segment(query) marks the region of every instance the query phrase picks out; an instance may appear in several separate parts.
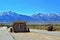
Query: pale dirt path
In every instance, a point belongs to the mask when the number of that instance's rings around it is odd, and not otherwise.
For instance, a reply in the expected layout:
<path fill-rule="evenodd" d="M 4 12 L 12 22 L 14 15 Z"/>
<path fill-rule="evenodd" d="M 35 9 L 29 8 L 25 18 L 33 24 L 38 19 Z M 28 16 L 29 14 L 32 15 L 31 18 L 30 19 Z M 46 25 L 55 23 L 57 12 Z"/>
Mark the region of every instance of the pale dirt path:
<path fill-rule="evenodd" d="M 10 33 L 8 32 L 6 27 L 1 27 L 0 30 L 0 40 L 14 40 Z"/>
<path fill-rule="evenodd" d="M 50 31 L 44 30 L 34 29 L 30 29 L 31 32 L 39 33 L 40 34 L 44 34 L 54 36 L 60 37 L 60 31 Z"/>
<path fill-rule="evenodd" d="M 11 33 L 13 37 L 15 37 L 16 40 L 60 40 L 60 37 L 53 36 L 42 34 L 30 32 L 31 33 Z"/>

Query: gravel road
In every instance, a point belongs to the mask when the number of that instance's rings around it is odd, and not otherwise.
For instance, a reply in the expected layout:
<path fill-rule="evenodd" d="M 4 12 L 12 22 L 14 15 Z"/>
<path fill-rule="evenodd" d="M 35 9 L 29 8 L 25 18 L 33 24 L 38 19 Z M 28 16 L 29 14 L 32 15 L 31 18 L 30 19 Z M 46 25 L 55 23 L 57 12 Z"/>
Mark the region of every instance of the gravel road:
<path fill-rule="evenodd" d="M 56 36 L 60 37 L 60 31 L 50 31 L 42 30 L 32 29 L 29 31 L 33 32 L 43 34 L 54 36 Z"/>
<path fill-rule="evenodd" d="M 4 28 L 0 28 L 0 40 L 56 40 L 60 40 L 60 32 L 52 31 L 53 32 L 49 31 L 41 30 L 31 29 L 30 31 L 32 32 L 28 32 L 24 33 L 26 32 L 22 33 L 23 32 L 17 33 L 13 33 L 15 32 L 10 33 L 8 29 L 7 31 L 7 29 L 3 27 Z M 12 38 L 12 36 L 13 36 L 13 37 Z M 15 39 L 13 39 L 13 38 L 14 38 Z"/>
<path fill-rule="evenodd" d="M 31 29 L 30 31 L 32 32 L 28 33 L 11 33 L 12 35 L 15 39 L 16 40 L 60 40 L 60 37 L 53 35 L 50 34 L 54 33 L 55 34 L 57 32 L 52 32 L 50 33 L 47 31 L 42 30 L 44 31 L 41 30 L 37 30 Z M 45 35 L 45 33 L 46 33 L 46 34 Z"/>

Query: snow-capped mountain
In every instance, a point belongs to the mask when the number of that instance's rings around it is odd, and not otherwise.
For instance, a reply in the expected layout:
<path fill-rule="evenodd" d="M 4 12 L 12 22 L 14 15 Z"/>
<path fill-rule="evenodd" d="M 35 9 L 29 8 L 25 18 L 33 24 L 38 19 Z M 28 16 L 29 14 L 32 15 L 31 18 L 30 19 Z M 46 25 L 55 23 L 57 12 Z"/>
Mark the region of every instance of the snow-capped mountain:
<path fill-rule="evenodd" d="M 35 16 L 35 14 L 31 17 L 33 17 L 39 21 L 41 20 L 42 21 L 60 21 L 60 14 L 56 14 L 52 13 L 48 14 L 42 14 L 41 13 L 37 14 Z"/>
<path fill-rule="evenodd" d="M 39 14 L 34 14 L 31 16 L 19 14 L 15 13 L 16 12 L 8 11 L 10 12 L 6 12 L 0 13 L 0 23 L 11 23 L 17 21 L 26 21 L 28 23 L 39 23 L 46 22 L 44 23 L 48 22 L 52 23 L 50 22 L 54 23 L 52 22 L 57 23 L 55 22 L 59 23 L 58 22 L 60 23 L 60 14 L 51 13 L 49 14 L 37 13 Z"/>
<path fill-rule="evenodd" d="M 8 11 L 10 12 L 6 12 L 0 13 L 0 23 L 10 23 L 16 21 L 24 21 L 28 22 L 29 20 L 29 22 L 33 21 L 33 18 L 29 16 L 24 15 L 15 13 L 16 12 Z M 31 21 L 31 19 L 32 19 L 32 20 Z"/>

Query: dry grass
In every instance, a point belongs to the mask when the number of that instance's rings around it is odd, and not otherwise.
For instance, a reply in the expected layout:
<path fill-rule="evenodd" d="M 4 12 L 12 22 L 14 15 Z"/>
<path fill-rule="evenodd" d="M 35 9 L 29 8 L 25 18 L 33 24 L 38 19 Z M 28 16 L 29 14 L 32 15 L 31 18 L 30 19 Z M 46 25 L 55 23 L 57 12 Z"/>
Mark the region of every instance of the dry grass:
<path fill-rule="evenodd" d="M 46 30 L 48 29 L 48 25 L 29 25 L 26 27 L 33 29 L 35 29 Z M 55 30 L 56 28 L 56 31 L 60 31 L 60 25 L 54 25 L 55 26 L 53 26 Z"/>

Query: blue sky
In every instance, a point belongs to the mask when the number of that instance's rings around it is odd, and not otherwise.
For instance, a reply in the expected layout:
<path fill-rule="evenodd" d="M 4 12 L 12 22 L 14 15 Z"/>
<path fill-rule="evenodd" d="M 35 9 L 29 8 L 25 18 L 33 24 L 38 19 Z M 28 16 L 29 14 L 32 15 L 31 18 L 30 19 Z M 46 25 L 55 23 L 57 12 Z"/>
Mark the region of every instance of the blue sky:
<path fill-rule="evenodd" d="M 21 14 L 30 15 L 37 13 L 60 13 L 60 0 L 0 0 L 0 12 L 4 12 L 11 11 L 16 12 Z"/>

